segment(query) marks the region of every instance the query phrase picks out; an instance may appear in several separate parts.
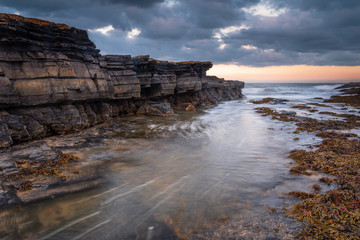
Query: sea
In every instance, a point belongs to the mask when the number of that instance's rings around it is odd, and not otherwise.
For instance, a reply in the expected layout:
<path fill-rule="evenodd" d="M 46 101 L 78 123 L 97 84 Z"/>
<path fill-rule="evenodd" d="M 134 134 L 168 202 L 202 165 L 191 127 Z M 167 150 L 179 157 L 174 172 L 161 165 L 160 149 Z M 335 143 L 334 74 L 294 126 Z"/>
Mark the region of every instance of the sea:
<path fill-rule="evenodd" d="M 324 175 L 316 174 L 309 176 L 294 176 L 288 173 L 293 161 L 287 156 L 292 149 L 306 149 L 320 141 L 317 137 L 307 133 L 293 134 L 296 127 L 292 122 L 280 122 L 256 112 L 256 108 L 261 106 L 250 102 L 268 97 L 282 99 L 276 104 L 268 104 L 260 105 L 306 117 L 309 111 L 293 108 L 293 106 L 314 102 L 322 103 L 325 99 L 340 92 L 335 88 L 342 84 L 290 83 L 248 83 L 243 90 L 244 97 L 239 100 L 229 101 L 192 112 L 177 111 L 174 116 L 169 118 L 134 116 L 124 117 L 116 120 L 123 122 L 127 129 L 117 129 L 116 133 L 101 144 L 79 150 L 84 157 L 91 159 L 108 159 L 110 165 L 105 176 L 106 181 L 98 187 L 85 191 L 38 202 L 26 206 L 0 211 L 0 231 L 1 239 L 50 239 L 55 240 L 74 239 L 213 239 L 226 239 L 218 229 L 231 228 L 236 224 L 238 233 L 243 229 L 251 231 L 256 220 L 257 227 L 271 227 L 271 218 L 263 221 L 261 217 L 273 211 L 280 216 L 282 209 L 298 201 L 288 196 L 288 191 L 311 191 L 311 187 Z M 291 230 L 295 220 L 285 217 L 281 221 Z M 333 105 L 334 110 L 341 112 L 341 106 Z M 324 191 L 330 187 L 323 186 Z"/>

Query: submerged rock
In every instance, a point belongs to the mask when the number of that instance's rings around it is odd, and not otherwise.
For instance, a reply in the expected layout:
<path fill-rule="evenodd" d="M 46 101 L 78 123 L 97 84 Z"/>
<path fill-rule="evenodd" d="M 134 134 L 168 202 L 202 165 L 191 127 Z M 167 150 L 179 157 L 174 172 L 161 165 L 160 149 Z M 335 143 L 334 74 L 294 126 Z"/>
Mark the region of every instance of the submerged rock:
<path fill-rule="evenodd" d="M 194 107 L 195 106 L 191 104 L 187 106 L 185 110 L 188 111 L 194 111 L 197 109 Z"/>
<path fill-rule="evenodd" d="M 10 206 L 15 204 L 28 203 L 65 194 L 90 188 L 98 185 L 103 181 L 101 177 L 105 166 L 106 162 L 100 159 L 97 160 L 83 159 L 74 154 L 77 150 L 79 146 L 84 146 L 86 141 L 83 137 L 75 136 L 65 136 L 63 137 L 57 137 L 60 143 L 54 143 L 51 139 L 41 140 L 37 142 L 13 146 L 6 151 L 0 151 L 0 208 Z M 62 145 L 65 140 L 70 145 Z"/>
<path fill-rule="evenodd" d="M 157 116 L 161 116 L 166 117 L 174 115 L 173 109 L 172 109 L 170 104 L 169 103 L 161 102 L 159 103 L 148 103 L 140 107 L 141 108 L 137 111 L 137 115 L 144 115 Z"/>

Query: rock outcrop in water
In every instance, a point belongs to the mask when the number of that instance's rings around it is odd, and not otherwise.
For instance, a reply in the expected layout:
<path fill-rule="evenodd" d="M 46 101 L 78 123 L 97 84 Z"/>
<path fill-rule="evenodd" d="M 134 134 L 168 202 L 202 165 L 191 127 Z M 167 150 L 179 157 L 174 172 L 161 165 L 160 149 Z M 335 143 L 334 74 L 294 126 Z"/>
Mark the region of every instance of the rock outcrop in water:
<path fill-rule="evenodd" d="M 82 136 L 57 137 L 53 139 L 37 140 L 46 137 L 77 132 L 125 114 L 140 114 L 160 116 L 171 116 L 174 108 L 184 109 L 188 106 L 203 106 L 241 97 L 242 82 L 234 81 L 226 81 L 213 76 L 206 76 L 206 71 L 213 66 L 211 62 L 173 62 L 159 61 L 146 56 L 132 57 L 128 55 L 110 55 L 102 56 L 90 40 L 86 31 L 37 19 L 24 18 L 16 15 L 0 14 L 0 207 L 21 203 L 25 203 L 91 187 L 99 183 L 103 161 L 89 161 L 85 159 L 79 161 L 77 156 L 69 155 L 68 151 L 81 147 L 90 147 L 92 141 L 99 141 L 102 135 L 94 130 Z"/>
<path fill-rule="evenodd" d="M 136 113 L 141 106 L 148 100 L 170 102 L 173 106 L 189 103 L 200 105 L 215 103 L 223 100 L 238 99 L 241 95 L 242 82 L 234 81 L 225 81 L 216 77 L 206 76 L 206 71 L 213 66 L 211 62 L 175 62 L 160 61 L 144 56 L 136 57 L 116 55 L 101 56 L 93 43 L 89 39 L 86 31 L 37 19 L 30 19 L 15 15 L 0 14 L 0 147 L 6 147 L 16 143 L 58 134 L 62 134 L 80 130 L 106 121 L 121 114 Z"/>

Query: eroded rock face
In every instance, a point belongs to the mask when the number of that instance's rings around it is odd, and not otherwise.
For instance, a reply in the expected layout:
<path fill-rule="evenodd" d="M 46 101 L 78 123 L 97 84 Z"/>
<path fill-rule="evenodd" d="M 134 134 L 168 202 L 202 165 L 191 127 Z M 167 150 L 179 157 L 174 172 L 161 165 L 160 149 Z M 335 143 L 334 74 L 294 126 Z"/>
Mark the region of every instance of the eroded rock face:
<path fill-rule="evenodd" d="M 101 65 L 104 70 L 105 74 L 105 79 L 108 81 L 108 85 L 112 92 L 111 99 L 121 99 L 140 98 L 140 82 L 136 75 L 136 72 L 134 72 L 134 66 L 130 55 L 106 55 L 101 58 Z"/>
<path fill-rule="evenodd" d="M 132 58 L 134 64 L 136 73 L 141 85 L 142 95 L 146 98 L 151 98 L 165 96 L 174 94 L 175 89 L 177 84 L 177 77 L 172 64 L 164 61 L 159 61 L 149 58 L 149 56 L 140 56 Z"/>
<path fill-rule="evenodd" d="M 72 28 L 62 24 L 57 24 L 37 19 L 30 19 L 15 15 L 0 14 L 0 81 L 1 85 L 0 92 L 0 104 L 3 106 L 10 105 L 23 106 L 53 103 L 66 100 L 80 100 L 93 99 L 109 94 L 109 87 L 98 88 L 94 80 L 95 73 L 97 82 L 106 81 L 104 74 L 99 64 L 99 59 L 100 55 L 93 42 L 90 41 L 86 31 Z"/>
<path fill-rule="evenodd" d="M 143 95 L 149 98 L 170 95 L 177 93 L 183 93 L 189 91 L 199 91 L 208 87 L 202 84 L 203 79 L 206 79 L 206 71 L 212 67 L 212 62 L 175 62 L 161 61 L 153 59 L 148 56 L 140 56 L 133 59 L 138 78 L 140 79 Z"/>
<path fill-rule="evenodd" d="M 148 101 L 167 102 L 173 106 L 184 104 L 192 104 L 197 107 L 216 103 L 222 100 L 238 99 L 241 95 L 242 82 L 234 81 L 226 81 L 213 76 L 206 76 L 206 71 L 213 66 L 211 62 L 171 62 L 155 60 L 147 56 L 132 57 L 128 55 L 111 55 L 101 56 L 94 43 L 90 41 L 86 31 L 37 19 L 30 19 L 15 15 L 0 14 L 0 148 L 7 147 L 15 143 L 22 142 L 58 134 L 64 134 L 84 129 L 109 120 L 123 114 L 136 113 L 142 105 L 146 115 L 152 112 Z M 160 111 L 165 116 L 170 115 Z"/>

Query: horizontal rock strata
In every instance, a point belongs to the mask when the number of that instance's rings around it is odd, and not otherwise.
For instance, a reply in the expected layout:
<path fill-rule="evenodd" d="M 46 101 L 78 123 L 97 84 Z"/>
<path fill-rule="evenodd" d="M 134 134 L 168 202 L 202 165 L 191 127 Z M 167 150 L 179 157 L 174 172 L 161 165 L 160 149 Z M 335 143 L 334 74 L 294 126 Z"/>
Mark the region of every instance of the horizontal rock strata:
<path fill-rule="evenodd" d="M 52 135 L 63 134 L 83 129 L 106 121 L 121 114 L 136 113 L 142 105 L 149 100 L 166 101 L 174 106 L 183 103 L 188 103 L 202 105 L 211 104 L 224 100 L 236 99 L 240 97 L 243 83 L 238 81 L 226 81 L 213 76 L 206 76 L 206 71 L 213 66 L 211 62 L 175 62 L 159 61 L 146 56 L 132 57 L 128 55 L 111 55 L 101 56 L 93 43 L 89 39 L 86 31 L 37 19 L 30 19 L 15 15 L 0 14 L 0 147 L 7 147 L 15 143 L 41 138 Z"/>
<path fill-rule="evenodd" d="M 101 55 L 93 42 L 89 39 L 86 31 L 67 26 L 37 19 L 26 18 L 16 15 L 0 14 L 0 181 L 0 207 L 37 200 L 68 192 L 81 190 L 99 184 L 99 162 L 89 162 L 85 159 L 78 161 L 67 155 L 64 150 L 74 143 L 74 137 L 69 141 L 62 141 L 59 136 L 51 144 L 46 140 L 34 140 L 56 135 L 62 135 L 80 131 L 89 127 L 103 123 L 125 114 L 141 114 L 159 116 L 171 116 L 175 107 L 183 110 L 213 104 L 223 100 L 237 99 L 241 97 L 242 81 L 226 81 L 213 76 L 206 76 L 206 71 L 212 67 L 212 62 L 175 62 L 159 61 L 146 56 L 132 57 L 128 55 Z"/>

